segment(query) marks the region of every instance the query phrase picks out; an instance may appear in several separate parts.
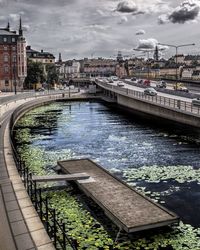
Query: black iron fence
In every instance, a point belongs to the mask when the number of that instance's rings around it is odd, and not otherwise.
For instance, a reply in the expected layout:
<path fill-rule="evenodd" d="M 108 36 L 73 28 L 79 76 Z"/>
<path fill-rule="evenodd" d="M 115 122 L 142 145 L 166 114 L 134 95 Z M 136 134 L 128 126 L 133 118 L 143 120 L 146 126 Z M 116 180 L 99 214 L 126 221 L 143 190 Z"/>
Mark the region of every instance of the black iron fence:
<path fill-rule="evenodd" d="M 31 200 L 50 238 L 53 242 L 56 249 L 70 250 L 70 249 L 74 250 L 78 250 L 78 245 L 76 240 L 68 236 L 66 224 L 59 218 L 58 214 L 55 209 L 51 207 L 50 200 L 47 195 L 42 195 L 42 189 L 38 186 L 36 181 L 32 179 L 32 174 L 29 169 L 22 160 L 17 153 L 15 146 L 13 128 L 13 116 L 10 121 L 10 140 L 13 152 L 13 155 L 17 169 Z"/>

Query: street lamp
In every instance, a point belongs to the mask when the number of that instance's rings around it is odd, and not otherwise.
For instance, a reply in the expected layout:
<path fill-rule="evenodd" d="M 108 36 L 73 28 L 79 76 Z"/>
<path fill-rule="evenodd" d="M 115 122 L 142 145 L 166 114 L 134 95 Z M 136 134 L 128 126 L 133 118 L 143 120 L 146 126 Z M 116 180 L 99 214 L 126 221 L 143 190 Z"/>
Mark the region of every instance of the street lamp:
<path fill-rule="evenodd" d="M 14 61 L 13 73 L 14 77 L 14 88 L 15 96 L 17 93 L 17 87 L 16 74 L 17 69 L 16 68 L 16 61 Z"/>
<path fill-rule="evenodd" d="M 168 44 L 158 43 L 158 45 L 168 46 L 171 47 L 175 48 L 176 52 L 176 61 L 175 59 L 176 67 L 176 87 L 175 87 L 177 91 L 177 87 L 178 75 L 178 70 L 177 66 L 178 68 L 177 58 L 178 52 L 178 48 L 182 47 L 191 46 L 195 46 L 195 43 L 188 44 L 174 45 Z"/>

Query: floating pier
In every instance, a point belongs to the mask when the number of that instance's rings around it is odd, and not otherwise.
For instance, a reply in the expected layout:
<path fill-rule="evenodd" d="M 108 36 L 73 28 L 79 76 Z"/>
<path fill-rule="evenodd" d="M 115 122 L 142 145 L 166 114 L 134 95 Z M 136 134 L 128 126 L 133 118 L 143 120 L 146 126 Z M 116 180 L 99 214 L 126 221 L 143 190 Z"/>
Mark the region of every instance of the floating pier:
<path fill-rule="evenodd" d="M 80 189 L 103 209 L 105 214 L 122 230 L 122 229 L 129 233 L 166 226 L 179 222 L 179 217 L 175 214 L 162 206 L 154 202 L 114 176 L 99 165 L 88 159 L 83 159 L 79 160 L 75 160 L 59 161 L 58 164 L 61 168 L 62 172 L 66 174 L 74 174 L 85 173 L 90 177 L 84 180 L 77 180 L 75 181 Z"/>

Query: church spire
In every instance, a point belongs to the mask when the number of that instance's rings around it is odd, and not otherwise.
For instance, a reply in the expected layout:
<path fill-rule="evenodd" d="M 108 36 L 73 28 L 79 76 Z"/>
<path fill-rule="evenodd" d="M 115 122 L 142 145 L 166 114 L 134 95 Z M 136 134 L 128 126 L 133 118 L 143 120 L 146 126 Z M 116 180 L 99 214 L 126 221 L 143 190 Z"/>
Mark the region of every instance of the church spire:
<path fill-rule="evenodd" d="M 20 17 L 19 30 L 19 36 L 23 36 L 22 22 L 21 17 L 20 15 Z"/>
<path fill-rule="evenodd" d="M 58 62 L 61 63 L 62 63 L 62 58 L 61 53 L 59 53 L 59 57 Z"/>
<path fill-rule="evenodd" d="M 10 25 L 9 21 L 8 21 L 6 29 L 8 31 L 10 31 Z"/>

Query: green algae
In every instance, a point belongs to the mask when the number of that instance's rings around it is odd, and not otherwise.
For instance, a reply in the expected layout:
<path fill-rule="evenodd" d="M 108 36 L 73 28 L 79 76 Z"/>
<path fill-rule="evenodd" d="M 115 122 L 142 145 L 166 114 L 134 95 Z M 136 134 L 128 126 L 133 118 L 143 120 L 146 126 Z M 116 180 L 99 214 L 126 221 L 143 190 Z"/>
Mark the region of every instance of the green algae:
<path fill-rule="evenodd" d="M 138 168 L 130 168 L 126 170 L 123 171 L 123 176 L 128 182 L 142 180 L 149 182 L 157 183 L 161 181 L 168 180 L 174 180 L 178 182 L 179 183 L 189 182 L 193 182 L 195 181 L 200 182 L 200 169 L 195 169 L 191 166 L 181 166 L 183 165 L 177 166 L 159 166 L 155 165 L 153 166 L 145 166 Z"/>

